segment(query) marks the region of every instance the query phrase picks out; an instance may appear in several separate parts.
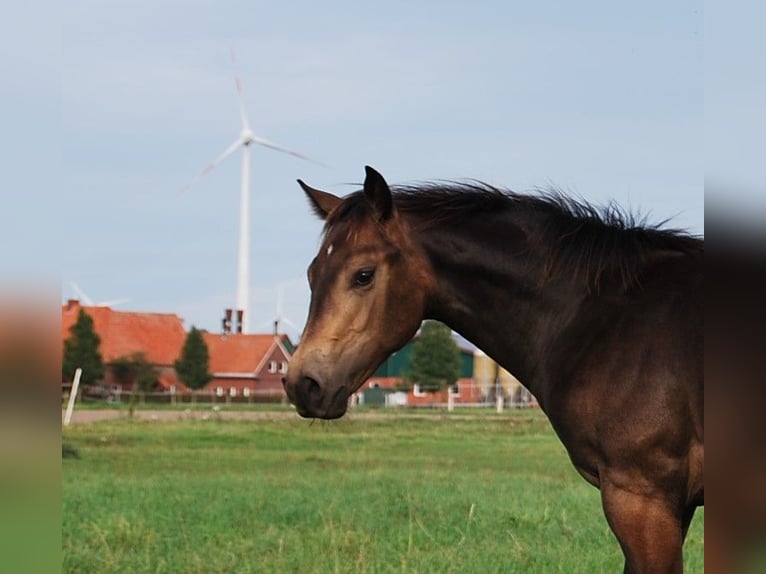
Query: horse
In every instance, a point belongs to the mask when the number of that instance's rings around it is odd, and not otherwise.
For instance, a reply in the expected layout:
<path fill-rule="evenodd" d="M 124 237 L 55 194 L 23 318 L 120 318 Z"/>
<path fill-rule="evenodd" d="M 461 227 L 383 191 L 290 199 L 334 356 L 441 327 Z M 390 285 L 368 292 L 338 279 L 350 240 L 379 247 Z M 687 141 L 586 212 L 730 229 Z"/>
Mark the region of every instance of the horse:
<path fill-rule="evenodd" d="M 388 356 L 413 338 L 425 318 L 441 321 L 466 338 L 519 378 L 535 397 L 564 446 L 578 474 L 600 490 L 604 514 L 624 553 L 626 573 L 683 572 L 682 547 L 696 507 L 704 505 L 703 386 L 703 239 L 653 224 L 612 204 L 600 208 L 551 188 L 524 195 L 478 182 L 430 183 L 390 188 L 381 174 L 367 165 L 363 189 L 342 198 L 299 182 L 315 213 L 325 222 L 319 251 L 307 269 L 311 297 L 306 328 L 283 381 L 287 396 L 301 417 L 332 419 L 345 415 L 349 398 Z"/>

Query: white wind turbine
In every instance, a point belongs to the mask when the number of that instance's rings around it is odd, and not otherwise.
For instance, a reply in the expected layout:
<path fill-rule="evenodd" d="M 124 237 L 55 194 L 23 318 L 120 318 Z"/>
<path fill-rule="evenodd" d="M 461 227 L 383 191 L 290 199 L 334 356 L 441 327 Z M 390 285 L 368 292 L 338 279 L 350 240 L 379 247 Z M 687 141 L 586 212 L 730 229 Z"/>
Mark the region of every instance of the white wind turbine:
<path fill-rule="evenodd" d="M 130 300 L 126 298 L 117 299 L 99 302 L 95 302 L 92 298 L 85 293 L 74 280 L 70 280 L 69 282 L 72 289 L 85 306 L 96 307 L 111 307 L 129 302 Z"/>
<path fill-rule="evenodd" d="M 260 330 L 269 326 L 273 327 L 275 336 L 281 334 L 280 327 L 282 323 L 287 325 L 296 331 L 299 336 L 302 332 L 302 329 L 283 314 L 283 299 L 285 289 L 295 283 L 295 280 L 278 283 L 276 287 L 277 298 L 276 305 L 276 315 L 272 321 L 262 323 L 256 327 Z"/>
<path fill-rule="evenodd" d="M 235 75 L 235 83 L 239 101 L 241 124 L 241 130 L 238 138 L 222 153 L 218 157 L 205 167 L 197 178 L 180 191 L 184 192 L 217 167 L 228 157 L 238 150 L 242 149 L 242 177 L 241 182 L 238 260 L 237 291 L 237 310 L 242 312 L 243 319 L 240 327 L 243 334 L 248 332 L 249 279 L 250 215 L 250 147 L 253 143 L 282 152 L 307 161 L 326 167 L 327 166 L 295 151 L 285 148 L 258 136 L 252 131 L 245 107 L 242 84 L 239 77 Z M 232 63 L 236 62 L 232 49 Z"/>

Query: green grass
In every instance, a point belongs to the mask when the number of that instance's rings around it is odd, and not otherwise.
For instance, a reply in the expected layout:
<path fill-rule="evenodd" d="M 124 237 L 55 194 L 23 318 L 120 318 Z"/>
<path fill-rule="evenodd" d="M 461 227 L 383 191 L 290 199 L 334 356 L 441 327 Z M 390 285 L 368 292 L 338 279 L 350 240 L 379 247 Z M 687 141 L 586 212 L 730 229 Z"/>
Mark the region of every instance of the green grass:
<path fill-rule="evenodd" d="M 122 420 L 67 427 L 62 439 L 81 456 L 63 460 L 63 572 L 201 572 L 337 572 L 342 573 L 445 572 L 621 572 L 622 556 L 602 514 L 597 491 L 577 476 L 544 417 L 536 410 L 472 418 L 394 416 L 371 419 L 343 419 L 327 425 L 291 419 L 246 421 L 190 420 L 167 422 Z M 703 512 L 698 513 L 685 548 L 687 572 L 703 572 Z"/>

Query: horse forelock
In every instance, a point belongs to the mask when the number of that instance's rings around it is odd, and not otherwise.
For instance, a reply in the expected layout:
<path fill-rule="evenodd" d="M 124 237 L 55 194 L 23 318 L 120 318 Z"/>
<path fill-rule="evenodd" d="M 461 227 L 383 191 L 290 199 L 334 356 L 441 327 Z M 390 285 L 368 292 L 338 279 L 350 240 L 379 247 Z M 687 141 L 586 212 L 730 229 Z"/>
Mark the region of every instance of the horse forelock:
<path fill-rule="evenodd" d="M 366 231 L 375 231 L 382 240 L 391 246 L 397 243 L 393 238 L 391 226 L 387 225 L 388 221 L 381 221 L 376 218 L 372 207 L 361 190 L 344 197 L 343 201 L 326 219 L 322 234 L 322 242 L 326 243 L 331 239 L 341 239 L 345 244 L 353 246 L 364 236 Z"/>

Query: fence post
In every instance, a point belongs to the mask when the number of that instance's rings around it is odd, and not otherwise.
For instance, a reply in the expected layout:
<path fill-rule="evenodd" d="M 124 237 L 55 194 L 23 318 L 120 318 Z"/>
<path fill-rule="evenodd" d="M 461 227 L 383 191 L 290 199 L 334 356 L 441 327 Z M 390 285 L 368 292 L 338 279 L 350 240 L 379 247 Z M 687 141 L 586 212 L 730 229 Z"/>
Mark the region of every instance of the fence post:
<path fill-rule="evenodd" d="M 65 413 L 64 424 L 67 427 L 70 423 L 72 414 L 75 400 L 77 395 L 80 380 L 82 372 L 82 369 L 78 367 L 75 372 L 73 383 L 70 392 L 69 400 L 67 408 Z"/>

